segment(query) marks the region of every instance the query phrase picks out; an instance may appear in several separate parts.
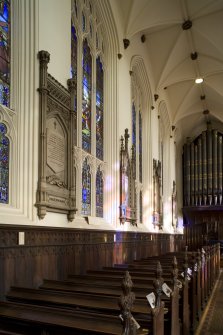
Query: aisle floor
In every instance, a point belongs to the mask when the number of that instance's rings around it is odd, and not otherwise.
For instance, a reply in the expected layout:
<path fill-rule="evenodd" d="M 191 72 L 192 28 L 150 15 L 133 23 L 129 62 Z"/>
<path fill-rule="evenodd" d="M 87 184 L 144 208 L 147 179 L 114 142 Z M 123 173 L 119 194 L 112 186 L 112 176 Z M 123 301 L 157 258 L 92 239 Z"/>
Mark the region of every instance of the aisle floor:
<path fill-rule="evenodd" d="M 223 269 L 221 269 L 221 272 L 219 278 L 216 283 L 211 297 L 205 309 L 199 326 L 195 334 L 196 335 L 223 335 Z"/>

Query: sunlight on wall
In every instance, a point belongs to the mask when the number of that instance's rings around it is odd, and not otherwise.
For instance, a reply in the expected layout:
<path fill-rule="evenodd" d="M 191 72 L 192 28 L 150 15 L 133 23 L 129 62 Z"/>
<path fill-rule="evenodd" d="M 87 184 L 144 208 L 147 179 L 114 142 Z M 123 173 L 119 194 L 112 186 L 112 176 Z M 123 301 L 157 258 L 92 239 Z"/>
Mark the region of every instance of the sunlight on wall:
<path fill-rule="evenodd" d="M 183 217 L 179 216 L 178 219 L 177 232 L 182 233 L 183 233 L 183 229 L 184 231 L 183 226 Z"/>
<path fill-rule="evenodd" d="M 170 196 L 166 202 L 164 202 L 163 209 L 163 230 L 166 232 L 173 233 L 172 218 L 172 206 L 171 199 Z"/>
<path fill-rule="evenodd" d="M 107 192 L 112 190 L 113 188 L 113 184 L 112 186 L 113 183 L 112 178 L 109 174 L 107 177 L 106 175 L 105 184 L 105 191 Z"/>

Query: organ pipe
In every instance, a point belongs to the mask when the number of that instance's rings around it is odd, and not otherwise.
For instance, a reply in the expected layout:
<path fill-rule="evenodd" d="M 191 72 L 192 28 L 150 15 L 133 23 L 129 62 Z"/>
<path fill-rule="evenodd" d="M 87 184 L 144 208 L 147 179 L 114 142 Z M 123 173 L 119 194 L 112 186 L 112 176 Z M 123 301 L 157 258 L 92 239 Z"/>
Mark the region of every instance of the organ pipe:
<path fill-rule="evenodd" d="M 191 166 L 190 157 L 190 146 L 189 139 L 187 143 L 186 150 L 187 154 L 186 155 L 187 159 L 186 172 L 186 177 L 187 193 L 187 204 L 189 207 L 191 203 L 190 202 L 190 181 L 191 177 L 190 174 L 190 164 Z"/>
<path fill-rule="evenodd" d="M 194 203 L 194 195 L 195 187 L 194 189 L 195 175 L 195 151 L 194 144 L 192 141 L 190 148 L 191 146 L 191 162 L 190 166 L 191 168 L 190 170 L 191 176 L 190 180 L 191 184 L 191 204 L 193 207 Z"/>
<path fill-rule="evenodd" d="M 206 142 L 206 131 L 202 132 L 202 186 L 203 190 L 202 194 L 203 200 L 203 204 L 206 205 L 207 201 L 207 152 L 206 147 L 207 149 Z"/>
<path fill-rule="evenodd" d="M 194 168 L 194 179 L 195 195 L 195 204 L 197 207 L 198 201 L 198 147 L 196 144 L 194 147 L 194 163 L 195 161 Z"/>
<path fill-rule="evenodd" d="M 187 182 L 187 149 L 186 151 L 187 146 L 185 143 L 183 149 L 184 154 L 183 165 L 183 184 L 184 188 L 183 186 L 184 201 L 184 205 L 187 205 L 186 200 L 188 195 Z"/>
<path fill-rule="evenodd" d="M 213 144 L 213 179 L 213 187 L 212 185 L 213 191 L 213 198 L 215 206 L 217 203 L 218 187 L 217 176 L 218 178 L 217 171 L 217 164 L 218 158 L 217 151 L 218 139 L 218 135 L 217 130 L 213 130 L 212 134 Z"/>
<path fill-rule="evenodd" d="M 218 188 L 219 202 L 220 206 L 222 203 L 222 137 L 220 134 L 218 137 Z"/>
<path fill-rule="evenodd" d="M 212 147 L 212 136 L 211 125 L 212 124 L 208 123 L 207 136 L 207 179 L 208 197 L 209 205 L 213 204 L 212 203 L 212 189 L 213 185 L 212 184 L 213 178 L 212 167 L 213 169 L 212 162 L 212 154 L 213 156 Z"/>
<path fill-rule="evenodd" d="M 199 205 L 203 204 L 202 203 L 202 141 L 201 136 L 199 136 L 198 141 L 198 191 Z"/>
<path fill-rule="evenodd" d="M 222 205 L 223 195 L 223 134 L 216 130 L 212 130 L 210 124 L 207 125 L 207 130 L 202 132 L 193 142 L 188 137 L 186 143 L 184 144 L 183 159 L 184 200 L 184 206 L 210 206 Z"/>

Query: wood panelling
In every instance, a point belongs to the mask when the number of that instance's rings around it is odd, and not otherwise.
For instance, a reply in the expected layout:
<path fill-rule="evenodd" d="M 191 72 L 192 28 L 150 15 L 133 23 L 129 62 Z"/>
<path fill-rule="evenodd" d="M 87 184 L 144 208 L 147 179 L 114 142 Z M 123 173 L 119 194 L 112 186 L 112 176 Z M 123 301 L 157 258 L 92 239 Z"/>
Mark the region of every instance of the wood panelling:
<path fill-rule="evenodd" d="M 103 266 L 111 266 L 115 263 L 123 263 L 149 256 L 162 254 L 166 252 L 183 250 L 184 242 L 182 235 L 157 234 L 147 233 L 123 232 L 88 230 L 34 227 L 32 226 L 14 226 L 0 225 L 0 297 L 3 298 L 5 294 L 9 289 L 11 285 L 16 285 L 30 287 L 36 287 L 42 282 L 43 278 L 62 280 L 66 278 L 69 273 L 78 274 L 84 274 L 87 269 L 99 269 Z M 18 245 L 18 240 L 19 232 L 25 232 L 25 245 Z"/>

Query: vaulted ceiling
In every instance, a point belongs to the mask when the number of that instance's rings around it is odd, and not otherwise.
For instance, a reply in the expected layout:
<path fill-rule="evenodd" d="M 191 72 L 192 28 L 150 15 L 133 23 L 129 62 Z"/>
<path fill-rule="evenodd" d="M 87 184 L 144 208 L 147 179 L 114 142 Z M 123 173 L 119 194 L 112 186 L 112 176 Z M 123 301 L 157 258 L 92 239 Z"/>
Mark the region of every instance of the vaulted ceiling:
<path fill-rule="evenodd" d="M 130 40 L 136 35 L 145 36 L 145 44 L 148 51 L 148 60 L 151 65 L 153 78 L 155 85 L 155 92 L 161 97 L 166 97 L 169 115 L 172 123 L 184 139 L 188 136 L 195 136 L 200 127 L 201 131 L 207 120 L 211 120 L 213 124 L 219 121 L 223 123 L 223 0 L 111 0 L 116 2 L 122 21 L 124 37 Z M 203 83 L 195 85 L 195 79 L 199 77 L 203 78 Z"/>

